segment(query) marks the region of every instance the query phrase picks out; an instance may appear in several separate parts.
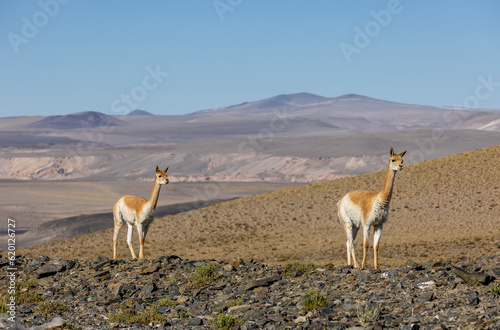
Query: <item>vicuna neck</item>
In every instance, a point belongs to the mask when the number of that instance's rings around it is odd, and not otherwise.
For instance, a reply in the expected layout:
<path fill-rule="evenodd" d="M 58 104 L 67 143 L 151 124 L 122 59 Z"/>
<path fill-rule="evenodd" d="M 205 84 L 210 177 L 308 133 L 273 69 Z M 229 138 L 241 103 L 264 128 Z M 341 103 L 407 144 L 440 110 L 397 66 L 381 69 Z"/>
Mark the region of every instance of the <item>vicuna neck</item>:
<path fill-rule="evenodd" d="M 389 165 L 386 174 L 386 175 L 380 195 L 382 201 L 384 205 L 388 205 L 391 199 L 393 188 L 396 171 L 392 170 L 389 163 Z"/>
<path fill-rule="evenodd" d="M 152 192 L 149 200 L 148 201 L 148 205 L 149 203 L 152 207 L 152 209 L 155 209 L 157 204 L 158 199 L 161 186 L 162 185 L 158 184 L 156 179 L 155 179 L 153 191 Z"/>

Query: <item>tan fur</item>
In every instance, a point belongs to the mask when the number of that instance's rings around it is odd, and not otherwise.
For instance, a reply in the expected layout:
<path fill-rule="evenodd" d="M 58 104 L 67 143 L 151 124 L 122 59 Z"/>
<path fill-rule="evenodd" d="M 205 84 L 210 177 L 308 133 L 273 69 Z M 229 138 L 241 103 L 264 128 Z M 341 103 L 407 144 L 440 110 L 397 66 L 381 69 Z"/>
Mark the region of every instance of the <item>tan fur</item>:
<path fill-rule="evenodd" d="M 144 246 L 144 241 L 150 225 L 154 219 L 154 211 L 156 207 L 161 185 L 169 183 L 167 175 L 168 166 L 164 171 L 160 171 L 157 165 L 154 186 L 149 200 L 140 197 L 128 195 L 123 196 L 115 203 L 113 208 L 114 222 L 113 251 L 113 258 L 117 259 L 117 238 L 122 225 L 126 224 L 128 228 L 127 241 L 132 257 L 136 258 L 132 245 L 132 228 L 136 227 L 139 237 L 140 248 L 139 255 L 140 260 L 144 258 L 143 250 Z"/>
<path fill-rule="evenodd" d="M 364 191 L 352 191 L 347 194 L 337 203 L 339 219 L 344 226 L 347 238 L 347 252 L 348 264 L 351 264 L 351 256 L 352 256 L 355 268 L 359 268 L 355 255 L 353 243 L 356 237 L 359 228 L 363 228 L 363 234 L 364 238 L 363 245 L 363 255 L 362 268 L 366 268 L 366 259 L 369 242 L 370 227 L 373 226 L 375 230 L 374 235 L 374 267 L 378 269 L 378 258 L 379 240 L 382 232 L 383 224 L 388 220 L 389 206 L 392 195 L 393 186 L 396 172 L 402 170 L 403 166 L 403 157 L 406 151 L 399 154 L 394 154 L 394 150 L 391 147 L 390 154 L 390 159 L 383 186 L 380 192 Z"/>

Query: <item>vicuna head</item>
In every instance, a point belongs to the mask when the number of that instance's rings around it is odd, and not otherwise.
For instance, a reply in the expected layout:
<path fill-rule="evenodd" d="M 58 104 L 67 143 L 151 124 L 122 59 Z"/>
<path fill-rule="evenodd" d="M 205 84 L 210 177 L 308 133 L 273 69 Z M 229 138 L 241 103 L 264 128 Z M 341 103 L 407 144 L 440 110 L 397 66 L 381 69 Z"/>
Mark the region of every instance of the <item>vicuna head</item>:
<path fill-rule="evenodd" d="M 161 185 L 170 183 L 169 182 L 169 181 L 166 173 L 169 167 L 167 166 L 165 170 L 163 171 L 159 170 L 158 164 L 156 167 L 156 182 Z"/>
<path fill-rule="evenodd" d="M 403 160 L 402 158 L 406 152 L 406 151 L 403 152 L 399 154 L 395 154 L 393 148 L 391 148 L 390 151 L 390 160 L 389 165 L 392 171 L 401 171 L 403 168 Z"/>

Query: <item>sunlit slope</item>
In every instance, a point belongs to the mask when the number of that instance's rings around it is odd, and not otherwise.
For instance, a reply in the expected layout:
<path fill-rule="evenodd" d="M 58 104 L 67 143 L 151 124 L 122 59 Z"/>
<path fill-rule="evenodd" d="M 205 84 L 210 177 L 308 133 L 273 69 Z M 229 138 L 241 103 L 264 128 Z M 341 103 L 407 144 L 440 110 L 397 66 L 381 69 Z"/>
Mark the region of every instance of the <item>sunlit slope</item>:
<path fill-rule="evenodd" d="M 385 176 L 385 170 L 366 174 L 292 188 L 235 200 L 188 212 L 156 219 L 151 227 L 146 240 L 145 257 L 152 258 L 160 254 L 174 254 L 187 258 L 210 258 L 225 260 L 239 256 L 248 259 L 253 258 L 266 263 L 285 263 L 298 260 L 306 262 L 342 264 L 346 263 L 345 234 L 337 216 L 336 202 L 348 191 L 360 189 L 380 190 Z M 416 164 L 407 164 L 402 172 L 397 172 L 389 221 L 384 227 L 379 254 L 381 266 L 402 264 L 410 260 L 427 260 L 452 259 L 465 255 L 475 256 L 500 252 L 500 165 L 500 145 L 488 148 Z M 26 249 L 19 252 L 32 256 L 39 255 L 60 256 L 65 258 L 94 257 L 103 255 L 112 257 L 112 229 L 88 235 Z M 119 244 L 119 258 L 131 258 L 125 242 L 126 228 L 122 228 Z M 361 247 L 362 237 L 361 232 L 355 242 L 358 256 L 362 255 Z M 370 247 L 368 267 L 372 267 L 372 252 Z M 137 238 L 134 232 L 134 247 L 138 248 Z"/>

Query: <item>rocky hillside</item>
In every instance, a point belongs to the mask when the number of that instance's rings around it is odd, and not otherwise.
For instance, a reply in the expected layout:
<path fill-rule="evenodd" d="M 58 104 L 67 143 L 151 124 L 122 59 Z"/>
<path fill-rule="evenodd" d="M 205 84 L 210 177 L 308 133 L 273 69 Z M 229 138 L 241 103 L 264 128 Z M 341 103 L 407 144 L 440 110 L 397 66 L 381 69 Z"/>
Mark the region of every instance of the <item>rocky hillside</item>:
<path fill-rule="evenodd" d="M 385 176 L 385 170 L 361 175 L 296 187 L 234 200 L 190 211 L 155 219 L 149 230 L 145 247 L 145 257 L 154 257 L 161 254 L 174 254 L 191 259 L 214 258 L 222 261 L 238 257 L 273 264 L 296 261 L 338 265 L 346 263 L 345 233 L 337 217 L 336 202 L 350 190 L 380 190 Z M 407 165 L 396 177 L 388 223 L 384 227 L 379 254 L 379 262 L 383 265 L 399 266 L 410 260 L 418 261 L 448 259 L 464 256 L 474 257 L 483 254 L 500 254 L 499 234 L 500 167 L 496 166 L 500 161 L 500 146 L 493 147 L 430 161 Z M 106 256 L 110 258 L 112 251 L 112 229 L 91 234 L 23 249 L 22 253 L 32 257 L 42 254 L 54 257 L 73 258 Z M 122 228 L 119 239 L 119 256 L 123 258 L 131 256 L 126 243 L 126 228 Z M 209 198 L 215 191 L 224 189 L 224 183 L 214 183 L 210 189 L 200 191 L 199 196 Z M 355 241 L 357 255 L 361 255 L 362 234 Z M 373 261 L 371 248 L 368 257 L 368 266 Z M 138 248 L 137 238 L 134 231 L 133 245 Z M 114 225 L 110 216 L 109 227 Z"/>
<path fill-rule="evenodd" d="M 10 282 L 9 263 L 5 258 L 0 261 L 0 284 L 3 289 L 0 307 L 5 312 L 10 296 L 15 298 L 16 329 L 50 323 L 65 324 L 59 329 L 116 329 L 120 328 L 143 329 L 281 329 L 345 329 L 355 327 L 370 329 L 396 328 L 401 329 L 496 329 L 500 323 L 499 297 L 500 255 L 477 258 L 463 258 L 447 262 L 409 263 L 403 266 L 374 270 L 354 269 L 350 266 L 325 266 L 320 268 L 310 264 L 292 264 L 271 266 L 241 259 L 219 262 L 212 260 L 188 260 L 173 256 L 161 255 L 151 260 L 111 260 L 107 258 L 68 260 L 40 256 L 33 259 L 17 258 L 15 294 L 6 290 Z M 12 322 L 3 317 L 0 324 L 12 326 Z"/>

